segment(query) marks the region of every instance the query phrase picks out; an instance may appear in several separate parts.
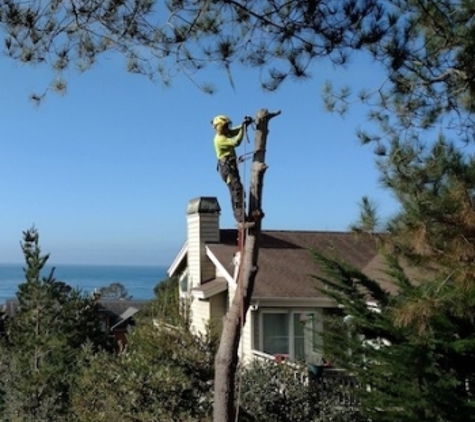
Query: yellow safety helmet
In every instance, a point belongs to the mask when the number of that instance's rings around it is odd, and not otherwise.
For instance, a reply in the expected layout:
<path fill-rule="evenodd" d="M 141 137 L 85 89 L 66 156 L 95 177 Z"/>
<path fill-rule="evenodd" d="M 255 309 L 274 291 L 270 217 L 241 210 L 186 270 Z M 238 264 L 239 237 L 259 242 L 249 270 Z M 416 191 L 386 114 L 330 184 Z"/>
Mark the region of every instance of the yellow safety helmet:
<path fill-rule="evenodd" d="M 212 125 L 215 129 L 219 126 L 222 125 L 231 124 L 231 121 L 227 116 L 223 115 L 219 115 L 215 117 L 214 118 L 211 123 L 212 123 Z"/>

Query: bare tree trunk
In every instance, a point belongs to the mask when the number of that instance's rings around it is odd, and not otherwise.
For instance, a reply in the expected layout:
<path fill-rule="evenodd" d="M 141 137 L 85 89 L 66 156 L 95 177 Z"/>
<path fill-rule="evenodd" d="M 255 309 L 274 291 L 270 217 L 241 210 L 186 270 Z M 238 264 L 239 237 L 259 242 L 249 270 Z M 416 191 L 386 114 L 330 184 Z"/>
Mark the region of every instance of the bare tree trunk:
<path fill-rule="evenodd" d="M 247 312 L 249 308 L 254 287 L 254 283 L 258 268 L 259 241 L 261 229 L 261 222 L 258 218 L 254 227 L 249 229 L 245 240 L 244 255 L 241 259 L 241 267 L 242 275 L 239 280 L 241 284 L 237 289 L 229 309 L 225 317 L 219 346 L 215 360 L 215 385 L 213 422 L 232 422 L 235 417 L 235 378 L 238 361 L 238 349 L 241 336 L 241 330 L 244 325 Z M 281 112 L 270 113 L 265 109 L 260 109 L 256 117 L 256 125 L 255 142 L 250 189 L 249 208 L 249 217 L 260 215 L 261 210 L 263 183 L 263 178 L 266 168 L 265 161 L 265 155 L 269 121 Z"/>

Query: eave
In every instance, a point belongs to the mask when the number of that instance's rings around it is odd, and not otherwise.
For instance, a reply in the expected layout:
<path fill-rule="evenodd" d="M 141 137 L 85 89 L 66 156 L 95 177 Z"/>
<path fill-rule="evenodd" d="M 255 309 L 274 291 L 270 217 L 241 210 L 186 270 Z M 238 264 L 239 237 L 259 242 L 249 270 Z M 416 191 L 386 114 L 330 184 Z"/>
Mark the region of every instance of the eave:
<path fill-rule="evenodd" d="M 186 241 L 178 254 L 167 271 L 169 277 L 172 277 L 179 274 L 175 274 L 181 266 L 187 255 L 188 242 Z"/>
<path fill-rule="evenodd" d="M 193 297 L 198 299 L 205 300 L 220 293 L 227 291 L 227 283 L 225 279 L 221 277 L 212 280 L 207 282 L 198 287 L 191 290 Z"/>

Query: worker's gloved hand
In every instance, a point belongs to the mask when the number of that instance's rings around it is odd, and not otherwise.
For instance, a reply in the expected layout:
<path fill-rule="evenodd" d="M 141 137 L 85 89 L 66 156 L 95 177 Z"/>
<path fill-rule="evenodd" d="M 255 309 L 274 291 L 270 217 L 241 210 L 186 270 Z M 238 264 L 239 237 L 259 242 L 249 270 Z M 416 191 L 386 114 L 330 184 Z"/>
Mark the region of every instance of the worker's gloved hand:
<path fill-rule="evenodd" d="M 245 116 L 243 121 L 243 125 L 248 126 L 253 122 L 253 119 L 249 116 Z"/>

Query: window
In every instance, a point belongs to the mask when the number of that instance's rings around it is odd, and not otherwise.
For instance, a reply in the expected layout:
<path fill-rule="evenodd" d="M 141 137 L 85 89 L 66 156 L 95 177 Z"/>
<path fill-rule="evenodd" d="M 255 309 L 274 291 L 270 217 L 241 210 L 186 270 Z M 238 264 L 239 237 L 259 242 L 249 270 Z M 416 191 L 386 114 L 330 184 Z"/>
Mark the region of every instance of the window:
<path fill-rule="evenodd" d="M 321 351 L 322 345 L 321 330 L 322 332 L 322 319 L 319 313 L 308 313 L 306 314 L 302 314 L 301 318 L 303 321 L 304 329 L 306 333 L 305 337 L 307 344 L 307 349 L 313 351 L 311 352 L 317 353 Z"/>
<path fill-rule="evenodd" d="M 183 278 L 180 283 L 181 290 L 183 293 L 187 293 L 189 288 L 189 283 L 188 276 L 187 276 Z"/>
<path fill-rule="evenodd" d="M 289 354 L 289 325 L 288 321 L 289 315 L 286 313 L 264 313 L 262 318 L 263 322 L 263 352 L 270 354 Z"/>
<path fill-rule="evenodd" d="M 271 355 L 282 354 L 289 355 L 291 359 L 302 360 L 309 362 L 317 360 L 321 357 L 322 343 L 321 337 L 322 321 L 320 314 L 316 309 L 312 310 L 293 310 L 289 311 L 280 309 L 262 309 L 253 314 L 253 337 L 254 349 Z"/>
<path fill-rule="evenodd" d="M 304 328 L 306 324 L 306 320 L 301 318 L 303 314 L 293 313 L 294 335 L 294 358 L 297 360 L 305 360 L 306 356 L 305 351 L 305 337 Z"/>
<path fill-rule="evenodd" d="M 186 273 L 181 276 L 179 284 L 180 284 L 180 289 L 182 293 L 187 293 L 189 289 L 189 276 L 187 271 Z"/>

